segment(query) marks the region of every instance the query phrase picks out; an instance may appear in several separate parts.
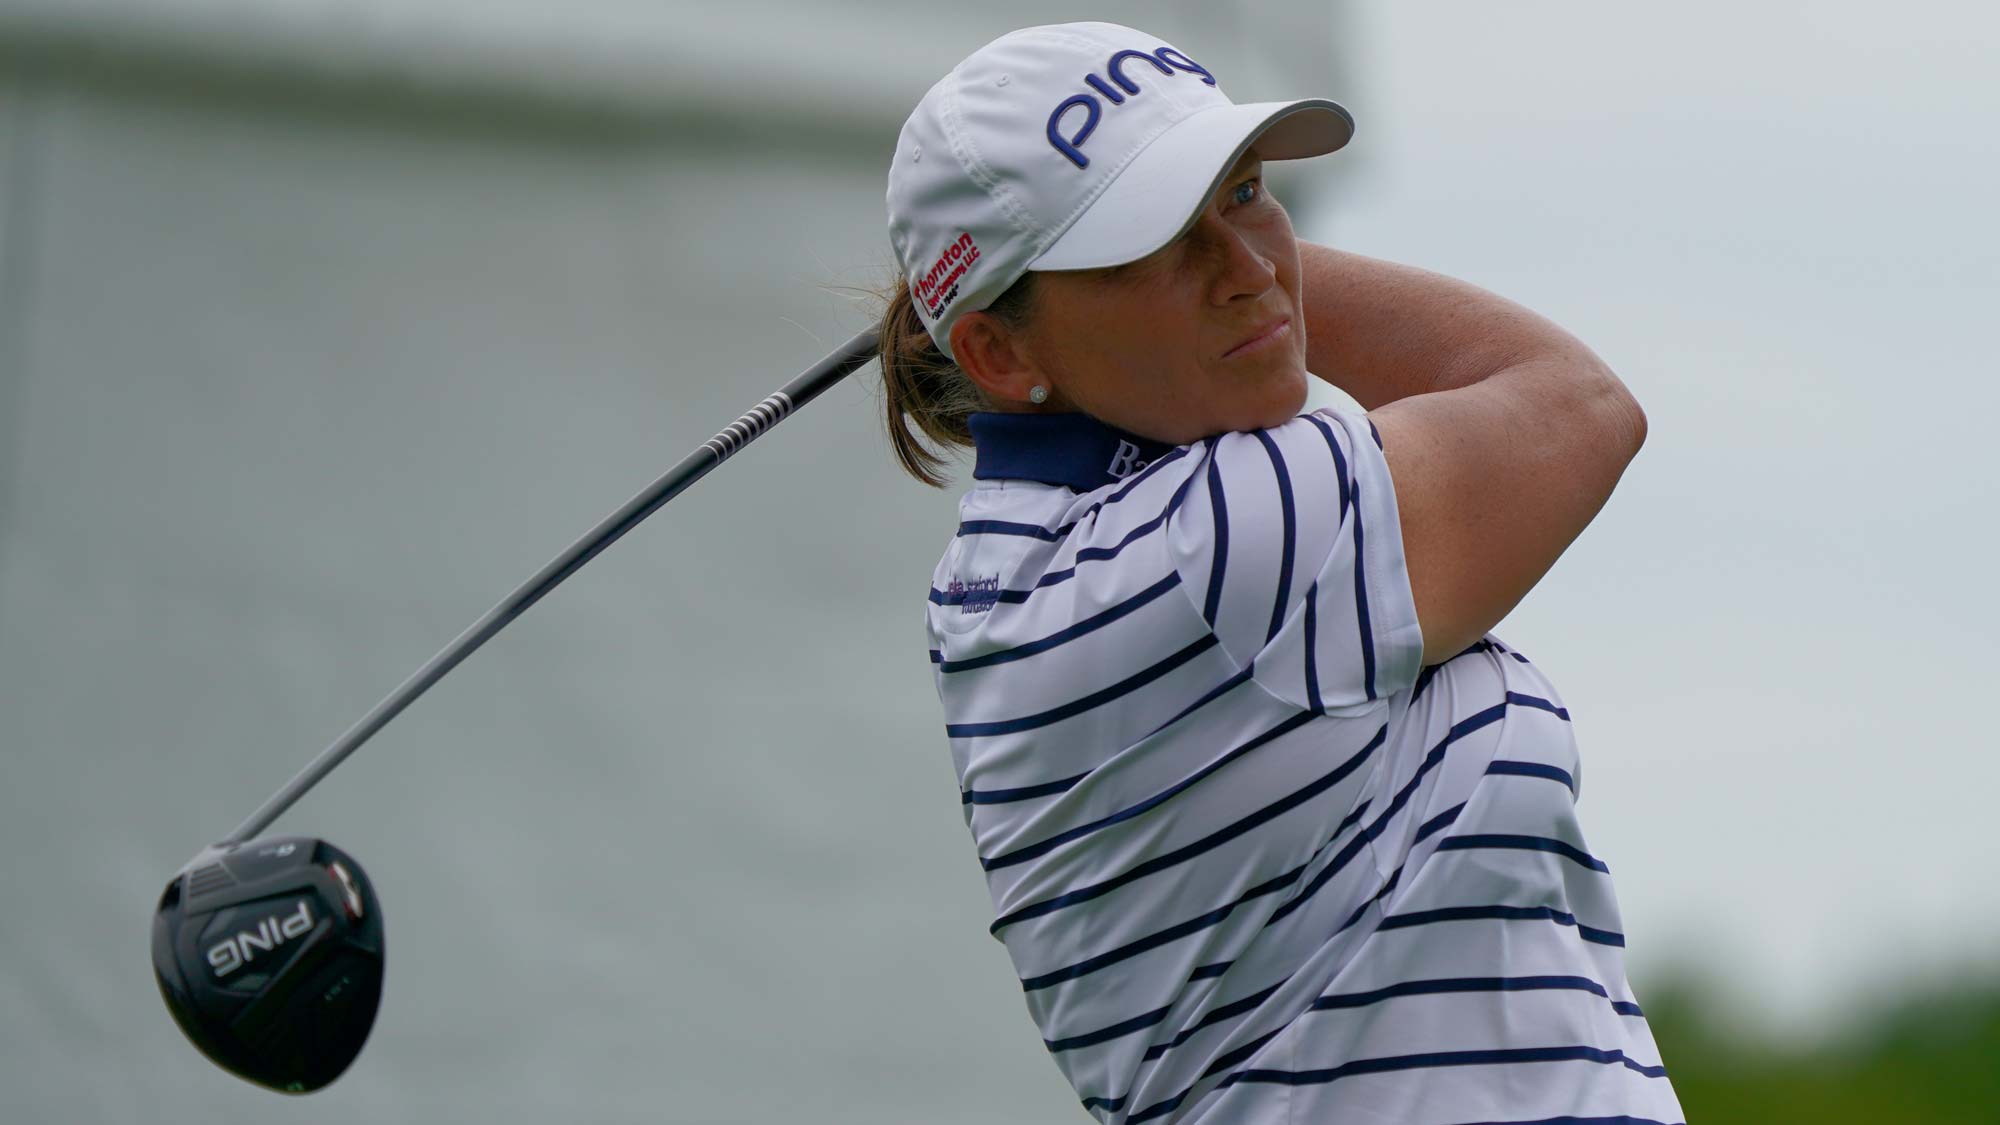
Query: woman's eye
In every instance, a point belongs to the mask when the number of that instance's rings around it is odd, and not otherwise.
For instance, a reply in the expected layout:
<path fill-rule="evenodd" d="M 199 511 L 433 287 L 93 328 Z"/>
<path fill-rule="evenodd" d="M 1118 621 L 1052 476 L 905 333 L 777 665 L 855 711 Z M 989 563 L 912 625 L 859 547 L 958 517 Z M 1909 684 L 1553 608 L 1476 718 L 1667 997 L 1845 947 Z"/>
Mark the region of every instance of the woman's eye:
<path fill-rule="evenodd" d="M 1233 201 L 1239 205 L 1248 204 L 1256 200 L 1260 192 L 1260 180 L 1252 179 L 1237 185 L 1233 193 Z"/>

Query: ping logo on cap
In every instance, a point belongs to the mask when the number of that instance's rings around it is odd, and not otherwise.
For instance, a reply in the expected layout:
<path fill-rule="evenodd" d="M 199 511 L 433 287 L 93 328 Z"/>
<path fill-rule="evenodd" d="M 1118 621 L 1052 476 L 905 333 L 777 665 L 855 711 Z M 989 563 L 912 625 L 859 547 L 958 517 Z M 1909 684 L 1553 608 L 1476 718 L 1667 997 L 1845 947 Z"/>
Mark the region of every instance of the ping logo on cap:
<path fill-rule="evenodd" d="M 1111 56 L 1104 67 L 1112 85 L 1094 73 L 1087 73 L 1082 82 L 1096 93 L 1076 93 L 1060 103 L 1048 116 L 1046 134 L 1049 143 L 1080 169 L 1088 168 L 1089 160 L 1080 149 L 1102 119 L 1103 106 L 1096 95 L 1100 94 L 1115 107 L 1124 104 L 1128 96 L 1138 95 L 1142 88 L 1123 72 L 1129 60 L 1141 60 L 1169 78 L 1180 72 L 1199 74 L 1206 85 L 1217 86 L 1216 80 L 1209 71 L 1172 47 L 1162 46 L 1149 53 L 1132 49 L 1121 50 Z M 1065 136 L 1061 129 L 1067 114 L 1080 107 L 1087 111 L 1083 122 L 1073 135 Z"/>
<path fill-rule="evenodd" d="M 980 252 L 969 232 L 964 232 L 949 244 L 923 276 L 918 279 L 914 288 L 915 296 L 922 302 L 929 316 L 935 320 L 959 293 L 959 283 L 970 266 L 979 260 Z"/>

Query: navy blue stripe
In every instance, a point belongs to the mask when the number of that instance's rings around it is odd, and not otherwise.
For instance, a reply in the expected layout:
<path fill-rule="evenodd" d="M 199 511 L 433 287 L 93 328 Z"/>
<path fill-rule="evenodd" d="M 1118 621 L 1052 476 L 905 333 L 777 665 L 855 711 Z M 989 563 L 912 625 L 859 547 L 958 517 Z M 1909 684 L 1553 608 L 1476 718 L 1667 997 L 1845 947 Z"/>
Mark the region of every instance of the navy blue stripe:
<path fill-rule="evenodd" d="M 1127 1122 L 1136 1122 L 1149 1119 L 1174 1110 L 1188 1097 L 1199 1084 L 1247 1059 L 1278 1035 L 1282 1029 L 1278 1029 L 1257 1038 L 1220 1056 L 1203 1071 L 1193 1084 L 1179 1094 L 1155 1104 L 1128 1117 Z"/>
<path fill-rule="evenodd" d="M 1379 817 L 1351 842 L 1290 901 L 1278 908 L 1265 925 L 1274 924 L 1302 905 L 1346 866 L 1364 847 L 1383 834 L 1389 822 L 1402 810 L 1430 770 L 1442 761 L 1449 746 L 1457 740 L 1499 720 L 1505 713 L 1505 704 L 1496 704 L 1456 724 L 1428 753 L 1418 768 L 1395 795 Z"/>
<path fill-rule="evenodd" d="M 1186 448 L 1182 447 L 1162 456 L 1120 487 L 1114 494 L 1091 505 L 1078 514 L 1076 518 L 1053 529 L 1030 524 L 991 520 L 968 521 L 961 524 L 957 534 L 996 534 L 1028 537 L 1053 542 L 1065 536 L 1080 523 L 1108 505 L 1121 501 L 1142 482 L 1165 465 L 1185 454 Z"/>
<path fill-rule="evenodd" d="M 1354 1010 L 1396 998 L 1412 996 L 1490 992 L 1518 992 L 1552 990 L 1581 991 L 1609 1000 L 1609 992 L 1603 985 L 1582 976 L 1549 975 L 1545 976 L 1430 979 L 1407 981 L 1371 991 L 1320 996 L 1309 1006 L 1311 1011 Z M 1201 1031 L 1224 1021 L 1253 1012 L 1289 981 L 1289 977 L 1275 985 L 1218 1008 L 1168 1040 L 1150 1046 L 1141 1059 L 1151 1061 L 1180 1046 Z M 1620 1008 L 1621 1002 L 1611 1001 L 1613 1008 Z M 1159 1022 L 1153 1018 L 1146 1026 Z M 1135 1026 L 1125 1032 L 1141 1029 Z"/>
<path fill-rule="evenodd" d="M 1066 843 L 1146 813 L 1197 784 L 1232 762 L 1311 721 L 1316 715 L 1302 712 L 1259 734 L 1171 786 L 1138 803 L 1094 821 L 1079 825 L 1040 841 L 990 859 L 981 858 L 982 868 L 990 871 L 1014 865 L 1040 856 Z"/>
<path fill-rule="evenodd" d="M 999 600 L 1003 602 L 1013 601 L 1022 603 L 1035 590 L 1058 584 L 1075 576 L 1077 568 L 1073 565 L 1062 570 L 1045 573 L 1030 590 L 1020 591 L 1002 591 Z M 1009 598 L 1014 594 L 1018 594 L 1018 598 Z"/>
<path fill-rule="evenodd" d="M 936 649 L 931 649 L 929 652 L 930 659 L 933 664 L 943 663 L 943 658 L 942 653 Z"/>
<path fill-rule="evenodd" d="M 1032 799 L 1064 792 L 1080 782 L 1089 775 L 1087 771 L 1071 777 L 1031 786 L 990 790 L 967 790 L 962 792 L 962 804 L 999 804 Z"/>
<path fill-rule="evenodd" d="M 1307 419 L 1320 430 L 1328 446 L 1335 465 L 1341 523 L 1345 523 L 1350 500 L 1348 485 L 1348 475 L 1346 461 L 1339 442 L 1330 426 L 1322 419 L 1316 415 L 1306 415 Z"/>
<path fill-rule="evenodd" d="M 1608 874 L 1608 866 L 1591 855 L 1561 840 L 1525 835 L 1499 834 L 1469 834 L 1447 838 L 1438 845 L 1438 851 L 1499 849 L 1540 851 L 1557 855 L 1597 872 Z"/>
<path fill-rule="evenodd" d="M 1379 449 L 1385 449 L 1382 438 L 1372 418 L 1363 418 L 1367 423 L 1371 434 L 1375 443 Z"/>
<path fill-rule="evenodd" d="M 1263 990 L 1212 1010 L 1194 1024 L 1184 1029 L 1168 1040 L 1150 1046 L 1142 1057 L 1142 1061 L 1153 1061 L 1183 1044 L 1199 1032 L 1224 1021 L 1252 1012 L 1272 996 L 1286 982 L 1282 981 Z"/>
<path fill-rule="evenodd" d="M 1187 447 L 1178 447 L 1161 456 L 1138 473 L 1128 479 L 1111 495 L 1088 506 L 1071 521 L 1057 529 L 1062 533 L 1066 533 L 1080 523 L 1097 513 L 1106 506 L 1120 502 L 1143 482 L 1164 467 L 1187 453 Z"/>
<path fill-rule="evenodd" d="M 1398 866 L 1373 896 L 1356 908 L 1335 932 L 1343 932 L 1357 924 L 1365 915 L 1369 908 L 1373 907 L 1394 890 L 1399 882 L 1405 866 Z M 1412 843 L 1420 842 L 1453 823 L 1467 806 L 1464 802 L 1449 809 L 1421 825 L 1414 837 Z"/>
<path fill-rule="evenodd" d="M 1211 455 L 1206 471 L 1213 526 L 1213 555 L 1203 612 L 1204 620 L 1212 629 L 1216 621 L 1223 584 L 1228 548 L 1228 517 L 1225 493 L 1220 479 L 1217 460 Z"/>
<path fill-rule="evenodd" d="M 1362 553 L 1363 537 L 1357 502 L 1354 506 L 1355 558 L 1355 585 L 1366 698 L 1375 700 L 1375 654 L 1368 612 L 1365 579 L 1365 557 Z M 1347 521 L 1352 500 L 1347 462 L 1340 443 L 1329 424 L 1315 415 L 1307 415 L 1308 420 L 1322 433 L 1334 462 L 1342 522 Z"/>
<path fill-rule="evenodd" d="M 939 658 L 941 672 L 954 673 L 1014 661 L 1056 648 L 1069 641 L 1088 634 L 1118 620 L 1143 607 L 1180 583 L 1180 575 L 1175 569 L 1155 583 L 1124 601 L 1040 639 L 981 656 L 960 661 L 945 661 Z"/>
<path fill-rule="evenodd" d="M 1365 832 L 1348 842 L 1318 874 L 1296 894 L 1278 907 L 1263 925 L 1269 927 L 1298 909 L 1361 851 L 1371 838 Z M 1347 829 L 1358 823 L 1370 805 L 1370 801 L 1364 801 L 1338 825 L 1327 842 L 1328 846 L 1342 836 Z M 1393 810 L 1377 820 L 1374 828 L 1378 836 L 1384 819 L 1393 814 Z M 1324 851 L 1323 846 L 1315 851 L 1314 858 Z M 1305 866 L 1312 865 L 1310 858 Z"/>
<path fill-rule="evenodd" d="M 1406 981 L 1371 991 L 1320 996 L 1310 1007 L 1314 1012 L 1361 1008 L 1395 998 L 1411 996 L 1488 992 L 1513 992 L 1550 990 L 1587 992 L 1609 1001 L 1609 991 L 1601 984 L 1582 976 L 1547 975 L 1519 977 L 1447 978 Z"/>
<path fill-rule="evenodd" d="M 1116 544 L 1108 548 L 1088 547 L 1076 551 L 1075 562 L 1106 560 L 1114 557 L 1128 545 L 1163 526 L 1184 500 L 1193 480 L 1192 475 L 1176 489 L 1165 509 L 1158 515 L 1132 529 Z"/>
<path fill-rule="evenodd" d="M 1577 928 L 1581 937 L 1596 944 L 1621 947 L 1625 945 L 1624 935 L 1615 931 L 1598 929 L 1581 924 L 1574 915 L 1547 907 L 1523 907 L 1499 905 L 1453 907 L 1386 916 L 1377 930 L 1392 930 L 1460 920 L 1542 920 Z"/>
<path fill-rule="evenodd" d="M 1290 885 L 1313 862 L 1309 860 L 1304 864 L 1255 887 L 1233 902 L 1119 948 L 1053 972 L 1022 980 L 1025 992 L 1075 979 L 1223 921 L 1242 903 Z M 1407 802 L 1427 772 L 1441 760 L 1449 744 L 1488 725 L 1503 715 L 1506 704 L 1497 704 L 1455 724 L 1392 801 L 1391 806 L 1369 829 L 1370 834 L 1349 843 L 1304 892 L 1286 903 L 1265 922 L 1266 927 L 1293 911 L 1331 878 L 1370 839 L 1379 836 L 1395 813 Z M 1465 807 L 1463 803 L 1433 817 L 1420 826 L 1413 842 L 1425 839 L 1453 823 Z M 1230 961 L 1201 966 L 1190 975 L 1189 982 L 1220 976 L 1234 963 Z M 1364 801 L 1337 827 L 1329 845 L 1364 815 L 1369 804 Z M 1363 907 L 1363 911 L 1394 888 L 1401 873 L 1400 867 Z M 1340 928 L 1350 927 L 1362 911 Z"/>
<path fill-rule="evenodd" d="M 1240 1082 L 1292 1086 L 1321 1085 L 1359 1075 L 1459 1066 L 1524 1064 L 1573 1061 L 1623 1066 L 1648 1077 L 1665 1078 L 1665 1067 L 1643 1065 L 1620 1050 L 1579 1046 L 1439 1052 L 1354 1060 L 1336 1067 L 1300 1071 L 1254 1068 L 1231 1073 L 1210 1092 L 1219 1091 Z M 1182 1093 L 1127 1116 L 1127 1123 L 1138 1123 L 1173 1111 L 1195 1090 L 1193 1085 Z"/>
<path fill-rule="evenodd" d="M 1418 701 L 1438 670 L 1443 665 L 1435 664 L 1422 667 L 1413 688 L 1411 699 L 1413 705 Z"/>
<path fill-rule="evenodd" d="M 1296 538 L 1296 515 L 1290 478 L 1284 459 L 1274 440 L 1263 429 L 1252 432 L 1263 447 L 1271 463 L 1280 500 L 1282 544 L 1276 596 L 1266 638 L 1267 643 L 1275 638 L 1282 625 L 1288 606 Z"/>
<path fill-rule="evenodd" d="M 1113 878 L 1025 906 L 1002 916 L 990 925 L 989 931 L 995 934 L 1007 926 L 1094 899 L 1140 879 L 1184 862 L 1242 835 L 1318 796 L 1345 778 L 1383 742 L 1388 731 L 1385 724 L 1360 752 L 1306 786 L 1198 840 L 1144 862 Z"/>
<path fill-rule="evenodd" d="M 975 737 L 1014 733 L 1046 726 L 1079 715 L 1131 692 L 1166 675 L 1218 643 L 1213 633 L 1204 635 L 1170 656 L 1113 685 L 1049 710 L 1013 719 L 978 723 L 948 724 L 946 730 L 949 737 Z"/>
<path fill-rule="evenodd" d="M 1611 1005 L 1618 1014 L 1626 1016 L 1643 1018 L 1643 1013 L 1638 1004 L 1627 1001 L 1613 1001 Z"/>
<path fill-rule="evenodd" d="M 1577 786 L 1572 775 L 1559 767 L 1541 763 L 1513 760 L 1496 760 L 1488 764 L 1486 774 L 1491 775 L 1532 777 L 1559 782 L 1571 791 L 1573 798 L 1577 795 Z"/>
<path fill-rule="evenodd" d="M 1316 620 L 1317 580 L 1309 586 L 1305 600 L 1304 627 L 1304 672 L 1309 707 L 1316 712 L 1324 712 L 1324 702 L 1319 688 L 1316 663 Z"/>
<path fill-rule="evenodd" d="M 1481 640 L 1451 657 L 1437 663 L 1422 668 L 1413 690 L 1411 698 L 1412 705 L 1418 700 L 1436 673 L 1443 665 L 1451 663 L 1465 656 L 1492 650 L 1494 646 L 1489 641 Z"/>
<path fill-rule="evenodd" d="M 1685 1125 L 1685 1121 L 1669 1123 L 1647 1118 L 1641 1118 L 1628 1115 L 1587 1117 L 1565 1116 L 1528 1121 L 1490 1122 L 1466 1122 L 1459 1125 Z"/>
<path fill-rule="evenodd" d="M 1273 925 L 1299 909 L 1355 858 L 1374 837 L 1365 831 L 1342 847 L 1340 852 L 1292 897 L 1278 907 L 1265 922 L 1266 927 Z M 1377 836 L 1387 816 L 1393 814 L 1393 809 L 1372 827 Z"/>
<path fill-rule="evenodd" d="M 1412 843 L 1418 843 L 1453 823 L 1466 807 L 1466 803 L 1462 802 L 1421 825 L 1413 838 Z"/>
<path fill-rule="evenodd" d="M 1399 804 L 1393 803 L 1373 824 L 1347 843 L 1319 873 L 1289 899 L 1278 907 L 1263 924 L 1267 929 L 1298 909 L 1360 853 L 1373 838 L 1380 835 L 1383 826 L 1397 811 Z M 1383 739 L 1384 732 L 1344 765 L 1357 767 Z M 1354 814 L 1360 812 L 1359 808 L 1344 820 L 1335 833 L 1336 837 L 1359 818 Z M 1397 797 L 1398 802 L 1407 797 L 1407 791 Z"/>
<path fill-rule="evenodd" d="M 1566 721 L 1570 721 L 1571 717 L 1567 710 L 1548 700 L 1516 692 L 1508 692 L 1505 697 L 1508 703 L 1523 706 L 1531 707 L 1547 711 Z"/>
<path fill-rule="evenodd" d="M 1363 660 L 1364 684 L 1367 699 L 1371 701 L 1377 698 L 1375 685 L 1376 657 L 1368 606 L 1363 525 L 1360 507 L 1357 501 L 1352 512 L 1355 548 L 1355 561 L 1354 566 L 1356 609 L 1360 644 Z"/>
<path fill-rule="evenodd" d="M 1095 1045 L 1128 1035 L 1160 1023 L 1172 1009 L 1171 1004 L 1096 1031 L 1056 1040 L 1044 1040 L 1045 1047 L 1052 1053 Z"/>
<path fill-rule="evenodd" d="M 1131 492 L 1165 466 L 1186 455 L 1189 451 L 1189 446 L 1180 446 L 1154 460 L 1150 465 L 1125 481 L 1114 493 L 1101 504 L 1110 504 L 1120 502 Z M 1090 510 L 1095 511 L 1100 505 L 1094 505 Z"/>
<path fill-rule="evenodd" d="M 1149 738 L 1172 726 L 1183 718 L 1251 679 L 1254 671 L 1254 665 L 1235 673 L 1200 698 L 1148 733 L 1145 737 Z"/>
<path fill-rule="evenodd" d="M 1045 574 L 1031 590 L 1001 589 L 993 599 L 999 603 L 1016 604 L 1024 603 L 1033 590 L 1058 583 L 1074 576 L 1075 567 Z M 955 593 L 948 593 L 932 587 L 928 598 L 934 605 L 961 605 L 973 591 L 962 591 Z"/>
<path fill-rule="evenodd" d="M 1133 529 L 1115 545 L 1107 548 L 1083 548 L 1076 553 L 1075 563 L 1106 560 L 1114 557 L 1131 543 L 1162 526 L 1183 501 L 1193 480 L 1192 475 L 1179 486 L 1162 513 Z M 1046 574 L 1029 590 L 1004 589 L 998 592 L 997 602 L 1012 604 L 1024 603 L 1033 591 L 1074 578 L 1076 565 Z M 933 604 L 946 605 L 962 604 L 965 595 L 947 594 L 932 587 L 928 598 Z M 1060 531 L 1067 532 L 1074 525 L 1065 525 Z"/>
<path fill-rule="evenodd" d="M 1066 524 L 1056 529 L 1049 529 L 1038 525 L 998 520 L 975 520 L 962 523 L 956 532 L 960 536 L 975 534 L 988 534 L 1027 537 L 1049 542 L 1057 541 L 1072 528 L 1074 524 Z"/>
<path fill-rule="evenodd" d="M 1404 807 L 1429 771 L 1441 762 L 1450 744 L 1501 719 L 1507 704 L 1497 704 L 1456 723 L 1430 751 L 1413 775 L 1397 792 L 1383 812 L 1363 833 L 1350 843 L 1291 900 L 1280 906 L 1266 922 L 1267 926 L 1275 923 L 1300 907 L 1356 857 L 1361 849 L 1383 834 L 1388 824 Z M 1419 827 L 1416 840 L 1421 840 L 1454 821 L 1464 806 L 1462 804 Z M 1346 929 L 1357 921 L 1361 912 L 1357 911 L 1340 929 Z"/>
<path fill-rule="evenodd" d="M 1399 866 L 1388 877 L 1374 895 L 1357 907 L 1335 932 L 1342 933 L 1359 923 L 1369 910 L 1390 894 L 1399 884 L 1405 866 Z M 1431 833 L 1453 823 L 1464 807 L 1463 803 L 1421 826 L 1416 839 L 1421 840 Z"/>
<path fill-rule="evenodd" d="M 1580 1046 L 1515 1048 L 1436 1052 L 1357 1060 L 1335 1067 L 1301 1071 L 1254 1069 L 1234 1073 L 1217 1088 L 1243 1082 L 1296 1086 L 1324 1084 L 1354 1075 L 1461 1066 L 1500 1065 L 1579 1061 L 1622 1066 L 1650 1078 L 1665 1078 L 1666 1068 L 1637 1062 L 1621 1050 Z M 1128 1120 L 1140 1120 L 1137 1114 Z"/>
<path fill-rule="evenodd" d="M 1294 882 L 1309 864 L 1302 864 L 1254 886 L 1227 904 L 1122 946 L 1054 971 L 1022 980 L 1023 991 L 1034 991 L 1081 977 L 1222 922 L 1238 907 L 1257 898 L 1281 890 Z M 1199 970 L 1189 980 L 1200 979 Z"/>
<path fill-rule="evenodd" d="M 1335 932 L 1343 932 L 1357 924 L 1366 914 L 1369 909 L 1373 907 L 1392 892 L 1399 883 L 1404 868 L 1400 865 L 1384 882 L 1374 895 L 1357 907 Z"/>
<path fill-rule="evenodd" d="M 929 593 L 929 601 L 933 604 L 944 606 L 962 605 L 970 591 L 961 591 L 954 593 L 940 591 L 933 587 Z M 1025 601 L 1030 591 L 1002 589 L 993 600 L 1002 603 L 1018 604 Z"/>
<path fill-rule="evenodd" d="M 1375 678 L 1376 657 L 1368 608 L 1365 572 L 1364 532 L 1358 502 L 1358 483 L 1351 482 L 1348 466 L 1340 444 L 1331 428 L 1319 418 L 1308 415 L 1309 419 L 1320 429 L 1327 442 L 1335 464 L 1338 481 L 1342 518 L 1347 519 L 1352 501 L 1355 548 L 1355 591 L 1366 697 L 1370 701 L 1376 699 Z M 1372 420 L 1369 424 L 1373 433 Z"/>
<path fill-rule="evenodd" d="M 1288 885 L 1306 870 L 1324 850 L 1338 840 L 1365 815 L 1370 803 L 1365 799 L 1338 824 L 1327 840 L 1307 861 L 1280 877 Z M 1189 982 L 1223 975 L 1234 963 L 1234 959 L 1202 966 L 1193 971 L 1188 978 Z M 1318 886 L 1289 901 L 1279 908 L 1287 913 L 1296 908 L 1297 903 L 1310 895 Z M 1260 929 L 1267 927 L 1276 920 L 1276 916 L 1266 919 Z M 1336 858 L 1336 863 L 1345 861 Z M 1352 847 L 1351 843 L 1343 854 Z"/>
<path fill-rule="evenodd" d="M 1457 1066 L 1506 1065 L 1552 1062 L 1584 1061 L 1605 1065 L 1621 1065 L 1647 1077 L 1664 1078 L 1667 1073 L 1663 1066 L 1647 1065 L 1631 1058 L 1623 1050 L 1580 1046 L 1515 1048 L 1437 1052 L 1357 1060 L 1336 1067 L 1302 1071 L 1255 1069 L 1234 1073 L 1223 1085 L 1237 1082 L 1270 1083 L 1294 1086 L 1323 1084 L 1354 1075 Z"/>

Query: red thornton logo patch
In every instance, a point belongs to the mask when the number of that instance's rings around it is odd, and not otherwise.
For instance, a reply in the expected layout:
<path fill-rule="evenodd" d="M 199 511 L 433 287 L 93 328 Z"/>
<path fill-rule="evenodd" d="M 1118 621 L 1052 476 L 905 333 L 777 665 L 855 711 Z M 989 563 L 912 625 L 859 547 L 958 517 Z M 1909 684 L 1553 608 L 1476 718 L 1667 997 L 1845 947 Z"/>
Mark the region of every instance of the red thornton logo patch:
<path fill-rule="evenodd" d="M 959 294 L 959 285 L 970 266 L 979 260 L 980 252 L 969 233 L 962 233 L 957 239 L 946 247 L 926 273 L 915 281 L 914 294 L 922 303 L 930 319 L 936 320 L 944 310 Z"/>

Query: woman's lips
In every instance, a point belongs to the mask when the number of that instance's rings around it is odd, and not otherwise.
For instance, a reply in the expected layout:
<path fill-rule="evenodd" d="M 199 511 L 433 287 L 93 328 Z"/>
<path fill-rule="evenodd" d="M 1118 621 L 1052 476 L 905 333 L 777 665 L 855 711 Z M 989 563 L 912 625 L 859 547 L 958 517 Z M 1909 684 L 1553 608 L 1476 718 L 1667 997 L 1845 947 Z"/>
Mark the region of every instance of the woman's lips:
<path fill-rule="evenodd" d="M 1249 339 L 1233 347 L 1222 355 L 1224 359 L 1235 358 L 1261 350 L 1287 337 L 1291 327 L 1291 318 L 1285 317 L 1274 322 Z"/>

